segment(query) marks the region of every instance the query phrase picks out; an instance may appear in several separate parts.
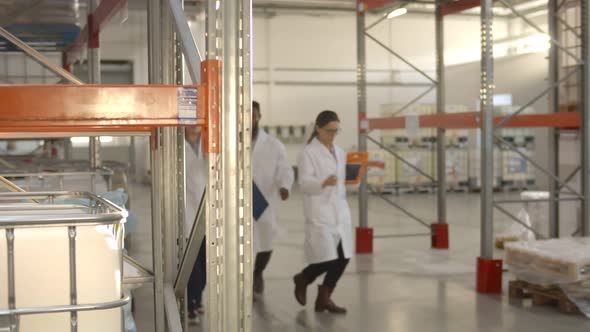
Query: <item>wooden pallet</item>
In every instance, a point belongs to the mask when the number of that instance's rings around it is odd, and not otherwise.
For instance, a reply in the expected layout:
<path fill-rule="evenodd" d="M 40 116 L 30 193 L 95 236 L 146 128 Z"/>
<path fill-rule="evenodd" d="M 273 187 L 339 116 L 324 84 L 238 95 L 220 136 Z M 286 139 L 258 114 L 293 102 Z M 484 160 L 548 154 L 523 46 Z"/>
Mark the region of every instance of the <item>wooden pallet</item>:
<path fill-rule="evenodd" d="M 495 240 L 495 248 L 500 250 L 504 250 L 507 243 L 519 241 L 522 240 L 518 237 L 513 237 L 515 236 L 510 237 L 504 236 L 497 236 Z"/>
<path fill-rule="evenodd" d="M 519 280 L 509 281 L 509 295 L 510 299 L 522 300 L 527 299 L 531 299 L 534 306 L 552 305 L 557 307 L 561 313 L 573 315 L 582 315 L 581 311 L 578 308 L 564 293 L 557 285 L 537 285 Z"/>
<path fill-rule="evenodd" d="M 458 193 L 468 193 L 469 191 L 469 187 L 466 185 L 458 185 L 454 184 L 456 185 L 447 185 L 447 192 Z"/>
<path fill-rule="evenodd" d="M 470 189 L 469 187 L 469 192 L 474 193 L 481 193 L 481 187 L 471 187 Z M 493 192 L 496 193 L 500 193 L 504 190 L 500 187 L 495 186 L 493 189 Z"/>

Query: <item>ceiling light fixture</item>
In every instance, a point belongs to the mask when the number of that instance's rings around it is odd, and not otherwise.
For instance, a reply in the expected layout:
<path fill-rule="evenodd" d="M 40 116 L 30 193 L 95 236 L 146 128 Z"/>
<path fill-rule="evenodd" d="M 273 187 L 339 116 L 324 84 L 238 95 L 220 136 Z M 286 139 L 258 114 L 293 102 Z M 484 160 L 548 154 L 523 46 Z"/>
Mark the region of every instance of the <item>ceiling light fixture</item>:
<path fill-rule="evenodd" d="M 408 12 L 407 8 L 403 7 L 399 8 L 398 8 L 390 12 L 387 16 L 388 19 L 390 19 L 401 16 L 407 13 Z"/>

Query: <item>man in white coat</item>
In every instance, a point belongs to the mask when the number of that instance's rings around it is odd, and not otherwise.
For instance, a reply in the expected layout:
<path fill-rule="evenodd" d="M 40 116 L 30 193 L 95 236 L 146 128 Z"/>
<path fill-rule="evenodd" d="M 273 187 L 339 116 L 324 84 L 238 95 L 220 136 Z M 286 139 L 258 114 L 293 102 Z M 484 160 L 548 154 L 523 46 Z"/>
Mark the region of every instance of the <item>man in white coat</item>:
<path fill-rule="evenodd" d="M 252 111 L 252 175 L 253 181 L 269 204 L 260 217 L 254 222 L 253 231 L 253 246 L 256 257 L 254 268 L 253 289 L 255 293 L 260 294 L 264 292 L 264 284 L 263 273 L 270 260 L 273 249 L 273 242 L 278 233 L 277 214 L 279 199 L 288 200 L 294 179 L 293 169 L 287 161 L 285 147 L 279 140 L 271 136 L 264 131 L 259 129 L 259 122 L 261 118 L 260 104 L 253 100 Z"/>
<path fill-rule="evenodd" d="M 199 204 L 204 193 L 207 180 L 207 160 L 201 150 L 201 130 L 197 127 L 186 127 L 185 132 L 186 194 L 185 229 L 185 237 L 188 238 L 196 217 Z M 190 277 L 187 289 L 188 301 L 188 317 L 191 324 L 200 322 L 197 313 L 203 313 L 202 304 L 202 294 L 205 287 L 206 279 L 206 260 L 205 241 L 203 241 L 200 248 L 193 270 Z"/>

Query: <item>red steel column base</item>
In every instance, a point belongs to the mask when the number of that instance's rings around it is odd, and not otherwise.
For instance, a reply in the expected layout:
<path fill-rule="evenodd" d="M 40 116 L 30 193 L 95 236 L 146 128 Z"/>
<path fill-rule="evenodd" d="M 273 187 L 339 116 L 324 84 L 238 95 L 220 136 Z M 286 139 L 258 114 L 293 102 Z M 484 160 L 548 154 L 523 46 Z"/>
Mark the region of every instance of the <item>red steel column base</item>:
<path fill-rule="evenodd" d="M 477 292 L 484 294 L 502 294 L 502 271 L 503 273 L 502 264 L 503 266 L 502 260 L 486 259 L 478 257 L 477 262 Z"/>
<path fill-rule="evenodd" d="M 362 254 L 367 253 L 373 253 L 373 228 L 366 228 L 356 227 L 356 253 Z"/>
<path fill-rule="evenodd" d="M 431 240 L 431 248 L 436 249 L 449 249 L 449 233 L 448 231 L 449 225 L 445 223 L 436 223 L 431 225 L 431 233 L 432 231 Z"/>

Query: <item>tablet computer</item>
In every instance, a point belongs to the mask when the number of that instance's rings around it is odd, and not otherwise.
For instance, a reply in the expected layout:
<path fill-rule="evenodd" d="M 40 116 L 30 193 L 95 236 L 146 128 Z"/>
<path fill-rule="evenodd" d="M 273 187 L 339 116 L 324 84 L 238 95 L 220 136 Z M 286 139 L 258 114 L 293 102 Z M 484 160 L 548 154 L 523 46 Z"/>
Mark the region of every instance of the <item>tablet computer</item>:
<path fill-rule="evenodd" d="M 346 167 L 346 181 L 348 182 L 352 181 L 356 181 L 359 176 L 362 166 L 361 164 L 347 164 Z"/>

